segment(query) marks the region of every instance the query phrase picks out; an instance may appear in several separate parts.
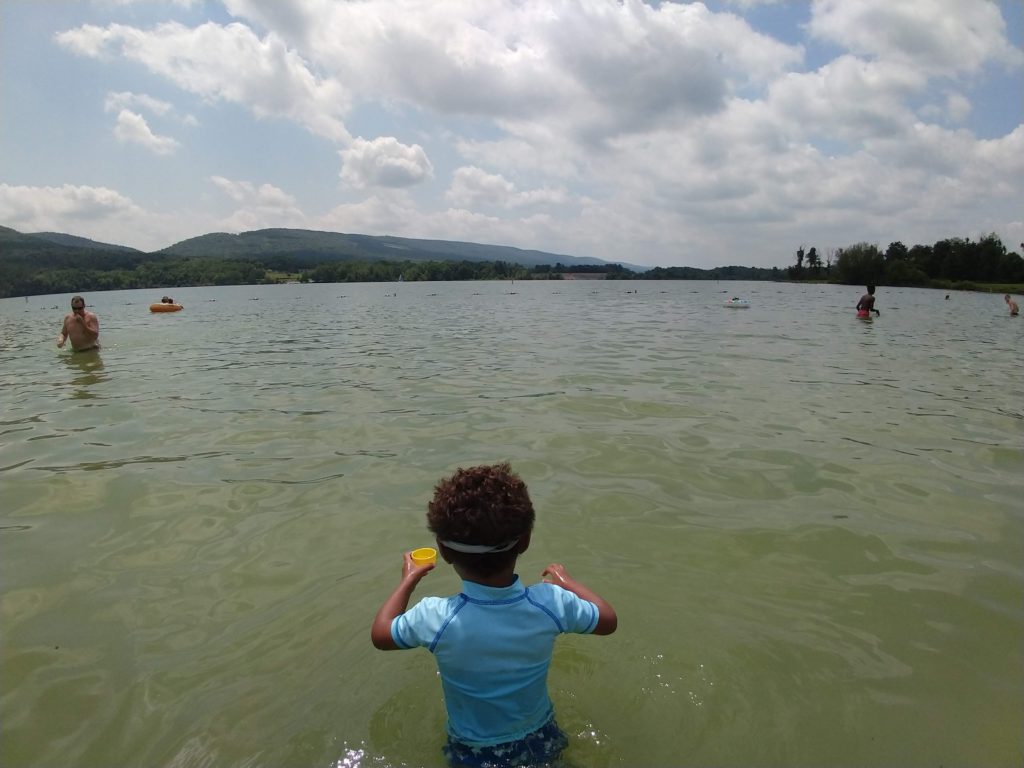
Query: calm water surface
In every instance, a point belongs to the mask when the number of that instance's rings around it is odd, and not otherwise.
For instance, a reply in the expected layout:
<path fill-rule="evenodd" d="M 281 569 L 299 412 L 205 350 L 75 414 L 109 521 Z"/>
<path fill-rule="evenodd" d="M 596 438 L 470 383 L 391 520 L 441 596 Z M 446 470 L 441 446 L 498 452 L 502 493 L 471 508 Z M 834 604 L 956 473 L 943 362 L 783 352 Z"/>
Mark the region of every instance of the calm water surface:
<path fill-rule="evenodd" d="M 379 653 L 368 642 L 371 617 L 398 580 L 402 549 L 429 544 L 423 513 L 434 481 L 457 466 L 508 459 L 528 483 L 539 515 L 533 544 L 518 568 L 528 582 L 556 560 L 616 605 L 621 629 L 611 637 L 564 637 L 556 650 L 549 683 L 574 766 L 1020 766 L 1024 757 L 1024 382 L 1021 365 L 1024 319 L 1011 320 L 1000 296 L 879 288 L 877 321 L 855 321 L 856 288 L 778 284 L 570 282 L 280 286 L 176 289 L 183 313 L 151 316 L 146 306 L 163 291 L 87 294 L 101 321 L 102 353 L 74 354 L 53 347 L 69 295 L 0 301 L 0 530 L 3 634 L 0 763 L 4 766 L 442 766 L 444 710 L 433 660 L 427 652 Z M 424 580 L 417 595 L 451 593 L 459 581 L 445 566 Z M 722 308 L 732 293 L 751 299 L 750 310 Z"/>

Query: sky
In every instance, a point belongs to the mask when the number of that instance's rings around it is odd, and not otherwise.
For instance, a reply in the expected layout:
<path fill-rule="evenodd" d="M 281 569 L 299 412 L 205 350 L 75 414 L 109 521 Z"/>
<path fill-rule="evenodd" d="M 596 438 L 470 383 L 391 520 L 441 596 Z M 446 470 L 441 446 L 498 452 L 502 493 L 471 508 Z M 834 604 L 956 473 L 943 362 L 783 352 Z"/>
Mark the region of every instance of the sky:
<path fill-rule="evenodd" d="M 57 231 L 152 251 L 201 234 L 277 227 L 489 243 L 646 266 L 788 266 L 801 246 L 824 255 L 854 243 L 926 245 L 947 238 L 998 235 L 1009 249 L 1024 253 L 1024 2 L 1020 0 L 708 0 L 704 3 L 601 0 L 1 0 L 0 5 L 0 224 L 24 232 Z"/>

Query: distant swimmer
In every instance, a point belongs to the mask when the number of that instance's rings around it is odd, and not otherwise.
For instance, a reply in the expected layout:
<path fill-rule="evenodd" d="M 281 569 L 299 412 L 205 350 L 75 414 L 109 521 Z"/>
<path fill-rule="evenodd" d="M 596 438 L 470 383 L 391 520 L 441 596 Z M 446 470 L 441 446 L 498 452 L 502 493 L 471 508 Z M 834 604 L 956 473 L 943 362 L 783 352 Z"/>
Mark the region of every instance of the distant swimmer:
<path fill-rule="evenodd" d="M 98 315 L 85 309 L 85 301 L 83 297 L 76 295 L 71 300 L 71 311 L 64 319 L 62 329 L 57 341 L 57 346 L 61 349 L 69 338 L 73 350 L 78 352 L 101 348 L 98 339 L 99 329 Z"/>
<path fill-rule="evenodd" d="M 1010 314 L 1010 316 L 1019 316 L 1019 307 L 1016 301 L 1008 294 L 1004 295 L 1004 300 L 1008 306 Z"/>
<path fill-rule="evenodd" d="M 867 285 L 867 292 L 861 297 L 856 306 L 857 313 L 857 317 L 862 318 L 869 318 L 872 311 L 876 316 L 880 316 L 880 311 L 874 308 L 875 296 L 875 285 Z"/>

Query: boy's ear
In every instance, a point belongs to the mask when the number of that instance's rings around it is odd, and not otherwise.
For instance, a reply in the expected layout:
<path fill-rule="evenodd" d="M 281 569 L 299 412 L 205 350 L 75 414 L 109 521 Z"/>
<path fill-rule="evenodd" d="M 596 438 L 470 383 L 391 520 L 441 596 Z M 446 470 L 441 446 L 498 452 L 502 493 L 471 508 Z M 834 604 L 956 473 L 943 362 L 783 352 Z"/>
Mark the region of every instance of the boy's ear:
<path fill-rule="evenodd" d="M 441 541 L 437 538 L 435 538 L 437 549 L 443 560 L 447 563 L 451 564 L 451 560 L 449 554 L 449 550 L 441 544 Z"/>
<path fill-rule="evenodd" d="M 525 536 L 521 537 L 516 549 L 517 555 L 520 555 L 526 552 L 529 546 L 531 541 L 532 531 L 526 534 Z"/>

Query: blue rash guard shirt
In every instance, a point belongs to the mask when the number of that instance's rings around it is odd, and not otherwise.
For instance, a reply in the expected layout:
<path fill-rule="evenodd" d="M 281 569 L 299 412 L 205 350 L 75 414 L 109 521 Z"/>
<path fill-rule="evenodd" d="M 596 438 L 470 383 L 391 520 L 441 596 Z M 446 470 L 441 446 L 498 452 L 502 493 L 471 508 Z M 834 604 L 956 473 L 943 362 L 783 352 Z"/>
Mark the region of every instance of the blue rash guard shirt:
<path fill-rule="evenodd" d="M 450 597 L 426 597 L 392 621 L 391 634 L 398 648 L 427 647 L 435 656 L 441 677 L 448 716 L 448 735 L 469 746 L 491 746 L 521 739 L 544 726 L 553 714 L 546 681 L 556 635 L 563 633 L 591 634 L 598 622 L 598 606 L 556 585 L 545 583 L 524 587 L 517 576 L 510 587 L 495 588 L 464 580 L 461 593 Z"/>

